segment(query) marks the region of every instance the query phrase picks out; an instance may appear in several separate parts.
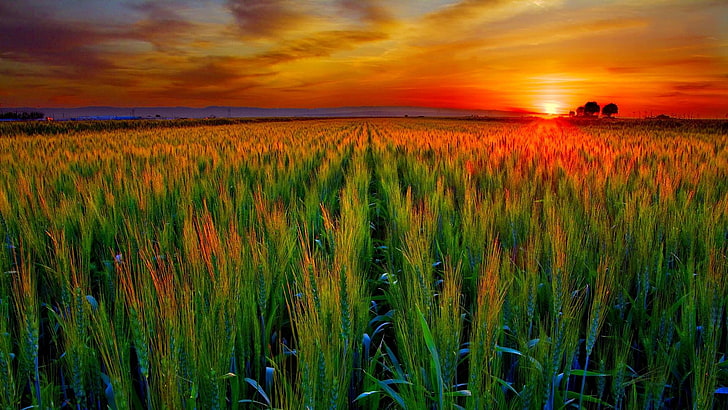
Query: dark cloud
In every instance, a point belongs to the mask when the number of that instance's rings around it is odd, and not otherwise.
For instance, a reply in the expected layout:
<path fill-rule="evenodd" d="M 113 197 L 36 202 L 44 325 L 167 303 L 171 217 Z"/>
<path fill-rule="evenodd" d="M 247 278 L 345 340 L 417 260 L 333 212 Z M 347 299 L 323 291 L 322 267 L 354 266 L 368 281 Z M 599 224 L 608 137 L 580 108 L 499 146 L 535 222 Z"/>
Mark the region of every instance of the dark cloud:
<path fill-rule="evenodd" d="M 280 33 L 290 30 L 309 18 L 306 14 L 295 10 L 300 10 L 300 6 L 296 7 L 285 0 L 228 0 L 227 5 L 235 18 L 239 28 L 244 35 L 254 37 L 265 37 L 278 35 Z"/>
<path fill-rule="evenodd" d="M 114 43 L 126 40 L 142 41 L 152 44 L 159 50 L 173 52 L 184 38 L 184 34 L 194 32 L 195 24 L 186 20 L 178 14 L 173 3 L 164 1 L 156 1 L 132 5 L 129 10 L 136 12 L 136 19 L 127 24 L 119 22 L 113 23 L 98 21 L 94 22 L 82 19 L 83 14 L 79 12 L 79 18 L 72 20 L 64 19 L 50 8 L 27 6 L 20 3 L 0 3 L 0 38 L 11 40 L 0 42 L 0 59 L 16 63 L 42 65 L 44 74 L 59 79 L 81 80 L 88 81 L 95 79 L 108 85 L 134 84 L 126 77 L 135 67 L 127 67 L 124 58 L 126 54 L 133 55 L 133 51 L 113 47 Z"/>
<path fill-rule="evenodd" d="M 129 89 L 129 96 L 150 101 L 189 101 L 195 104 L 202 104 L 206 102 L 223 100 L 232 101 L 240 98 L 244 91 L 264 86 L 267 78 L 275 77 L 277 72 L 260 68 L 248 58 L 236 57 L 191 57 L 177 63 L 173 66 L 166 67 L 164 71 L 146 74 L 146 87 L 142 90 Z"/>
<path fill-rule="evenodd" d="M 65 22 L 56 20 L 48 14 L 17 5 L 22 4 L 18 2 L 11 5 L 5 4 L 0 6 L 0 38 L 4 39 L 0 44 L 0 55 L 3 59 L 25 63 L 42 63 L 57 69 L 61 67 L 66 67 L 72 72 L 91 72 L 114 67 L 113 63 L 105 59 L 100 52 L 93 50 L 92 47 L 113 37 L 112 33 L 98 29 L 92 25 L 82 22 Z"/>
<path fill-rule="evenodd" d="M 673 89 L 681 91 L 695 91 L 710 90 L 714 90 L 719 87 L 717 85 L 711 82 L 705 81 L 697 81 L 695 82 L 684 82 L 677 84 L 673 85 Z"/>
<path fill-rule="evenodd" d="M 148 101 L 159 101 L 163 104 L 167 104 L 171 101 L 183 101 L 187 104 L 192 105 L 206 105 L 212 102 L 227 101 L 233 102 L 245 96 L 245 92 L 261 86 L 260 82 L 253 77 L 244 77 L 236 80 L 235 84 L 214 83 L 210 83 L 206 85 L 195 84 L 189 85 L 183 82 L 179 82 L 157 87 L 149 87 L 142 90 L 131 90 L 128 95 Z"/>
<path fill-rule="evenodd" d="M 459 2 L 445 7 L 427 15 L 425 19 L 436 24 L 447 24 L 445 25 L 456 24 L 462 20 L 477 17 L 482 10 L 487 8 L 491 8 L 507 2 L 506 0 L 463 0 Z"/>
<path fill-rule="evenodd" d="M 320 79 L 309 81 L 297 81 L 292 85 L 288 85 L 284 87 L 273 87 L 277 90 L 281 92 L 294 94 L 295 93 L 309 93 L 313 89 L 321 89 L 322 87 L 340 83 L 340 80 L 329 78 L 325 79 Z"/>
<path fill-rule="evenodd" d="M 616 66 L 612 67 L 607 67 L 607 71 L 611 73 L 618 74 L 631 74 L 643 72 L 644 70 L 643 68 L 628 66 Z"/>
<path fill-rule="evenodd" d="M 310 36 L 282 43 L 277 47 L 255 57 L 252 59 L 268 65 L 272 65 L 285 62 L 308 58 L 329 56 L 335 52 L 354 49 L 361 44 L 366 43 L 383 40 L 388 37 L 385 33 L 373 31 L 364 31 L 352 30 L 346 31 L 343 30 L 339 31 L 326 31 L 315 33 Z"/>
<path fill-rule="evenodd" d="M 248 80 L 275 75 L 275 72 L 245 72 L 245 68 L 252 68 L 246 59 L 230 57 L 205 57 L 201 58 L 193 58 L 189 60 L 191 67 L 176 72 L 163 79 L 171 81 L 172 85 L 176 87 L 193 87 L 224 86 L 233 84 L 242 80 Z"/>
<path fill-rule="evenodd" d="M 663 93 L 656 95 L 656 97 L 661 98 L 673 98 L 685 96 L 687 94 L 680 92 L 670 92 L 668 93 Z"/>
<path fill-rule="evenodd" d="M 177 13 L 173 3 L 159 1 L 153 2 L 152 1 L 133 6 L 134 9 L 142 13 L 144 17 L 133 24 L 124 35 L 129 38 L 149 42 L 159 49 L 166 49 L 177 44 L 184 34 L 192 32 L 196 29 L 196 25 L 182 17 Z"/>
<path fill-rule="evenodd" d="M 45 11 L 39 7 L 26 7 L 17 2 L 12 5 L 0 3 L 0 38 L 12 40 L 0 42 L 0 55 L 3 59 L 23 63 L 43 64 L 55 76 L 87 79 L 101 75 L 105 72 L 119 68 L 118 53 L 109 49 L 106 43 L 122 40 L 134 40 L 147 42 L 155 45 L 159 49 L 169 48 L 181 34 L 194 31 L 194 25 L 178 16 L 170 4 L 159 2 L 148 2 L 132 6 L 132 9 L 142 14 L 140 19 L 128 25 L 91 22 L 80 20 L 62 20 L 50 11 Z"/>
<path fill-rule="evenodd" d="M 370 24 L 379 24 L 393 22 L 393 17 L 387 8 L 383 6 L 379 0 L 340 0 L 339 2 L 346 14 L 352 13 L 355 17 L 364 22 Z"/>
<path fill-rule="evenodd" d="M 144 101 L 148 104 L 153 105 L 155 104 L 164 105 L 170 104 L 170 101 L 184 101 L 184 105 L 195 106 L 207 105 L 212 102 L 221 101 L 234 101 L 239 98 L 246 91 L 257 85 L 242 86 L 233 88 L 209 87 L 183 87 L 171 85 L 156 89 L 152 88 L 148 88 L 143 90 L 130 90 L 127 94 L 131 97 Z"/>

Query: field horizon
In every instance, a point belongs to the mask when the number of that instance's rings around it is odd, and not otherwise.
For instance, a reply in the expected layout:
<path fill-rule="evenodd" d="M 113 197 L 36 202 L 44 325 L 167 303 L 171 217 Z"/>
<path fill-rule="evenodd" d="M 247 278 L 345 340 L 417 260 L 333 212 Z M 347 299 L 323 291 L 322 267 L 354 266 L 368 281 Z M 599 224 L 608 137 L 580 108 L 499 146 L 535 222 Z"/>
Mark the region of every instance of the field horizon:
<path fill-rule="evenodd" d="M 6 107 L 0 111 L 15 112 L 30 112 L 39 111 L 56 120 L 70 119 L 74 118 L 87 120 L 93 117 L 102 117 L 108 119 L 119 117 L 147 119 L 162 118 L 172 119 L 187 118 L 251 118 L 282 117 L 300 118 L 319 117 L 330 118 L 343 117 L 371 118 L 384 117 L 416 117 L 420 116 L 429 117 L 463 117 L 470 116 L 493 117 L 501 117 L 505 118 L 544 114 L 520 109 L 509 110 L 465 109 L 442 107 L 412 106 L 351 106 L 308 108 L 278 108 L 219 106 L 194 107 L 176 106 L 152 106 L 130 107 L 98 106 L 86 106 L 84 107 Z"/>
<path fill-rule="evenodd" d="M 286 107 L 282 108 L 243 106 L 220 106 L 214 105 L 205 107 L 183 106 L 90 106 L 68 107 L 3 107 L 0 111 L 0 115 L 5 112 L 9 113 L 40 112 L 55 120 L 79 120 L 152 119 L 251 118 L 369 118 L 394 117 L 425 117 L 466 118 L 471 117 L 494 118 L 524 118 L 533 117 L 550 118 L 569 117 L 569 110 L 561 112 L 547 112 L 531 111 L 523 108 L 499 109 L 466 109 L 450 107 L 414 106 L 340 106 L 309 108 Z M 716 116 L 697 116 L 693 113 L 676 113 L 669 111 L 642 110 L 609 117 L 609 119 L 659 119 L 660 115 L 664 119 L 726 120 L 728 117 Z"/>

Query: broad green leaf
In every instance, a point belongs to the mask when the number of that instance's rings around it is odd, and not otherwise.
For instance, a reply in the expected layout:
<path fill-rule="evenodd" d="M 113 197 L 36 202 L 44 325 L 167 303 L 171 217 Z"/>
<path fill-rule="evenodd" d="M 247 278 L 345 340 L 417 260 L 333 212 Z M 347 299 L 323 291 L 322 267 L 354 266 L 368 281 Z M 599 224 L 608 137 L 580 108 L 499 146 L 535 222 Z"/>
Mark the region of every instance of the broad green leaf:
<path fill-rule="evenodd" d="M 263 398 L 268 405 L 269 406 L 271 406 L 271 402 L 270 399 L 263 389 L 258 383 L 258 382 L 250 378 L 244 378 L 245 381 L 258 391 L 258 392 Z"/>
<path fill-rule="evenodd" d="M 570 372 L 572 376 L 585 376 L 604 377 L 609 376 L 608 374 L 595 372 L 591 371 L 585 371 L 581 369 L 575 369 Z"/>

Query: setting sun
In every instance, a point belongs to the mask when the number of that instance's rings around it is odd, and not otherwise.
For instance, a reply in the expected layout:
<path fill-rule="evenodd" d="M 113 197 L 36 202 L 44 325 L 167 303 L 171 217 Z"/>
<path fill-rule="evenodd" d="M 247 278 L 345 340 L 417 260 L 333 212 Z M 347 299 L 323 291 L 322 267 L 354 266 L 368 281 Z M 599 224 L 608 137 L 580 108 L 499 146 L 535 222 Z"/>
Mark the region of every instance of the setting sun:
<path fill-rule="evenodd" d="M 554 115 L 558 114 L 560 110 L 560 106 L 561 105 L 556 102 L 552 101 L 547 101 L 542 104 L 543 112 L 546 114 L 550 115 Z"/>

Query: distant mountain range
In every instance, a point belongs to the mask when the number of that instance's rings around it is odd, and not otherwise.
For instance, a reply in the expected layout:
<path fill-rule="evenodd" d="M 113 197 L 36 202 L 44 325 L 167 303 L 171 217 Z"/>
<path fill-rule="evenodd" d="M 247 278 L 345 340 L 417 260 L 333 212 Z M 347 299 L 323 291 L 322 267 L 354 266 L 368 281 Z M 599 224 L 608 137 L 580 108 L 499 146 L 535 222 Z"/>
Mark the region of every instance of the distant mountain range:
<path fill-rule="evenodd" d="M 459 117 L 468 116 L 491 117 L 519 117 L 537 114 L 533 112 L 496 110 L 469 110 L 442 108 L 399 106 L 373 106 L 351 107 L 321 108 L 266 108 L 244 107 L 212 106 L 203 108 L 183 107 L 125 107 L 89 106 L 73 108 L 44 108 L 30 107 L 4 108 L 1 112 L 25 112 L 38 111 L 43 112 L 45 116 L 52 117 L 57 120 L 70 119 L 104 119 L 138 117 L 143 118 L 168 118 L 249 117 L 257 118 L 264 117 L 401 117 L 405 116 L 414 117 L 420 116 L 431 117 Z"/>

